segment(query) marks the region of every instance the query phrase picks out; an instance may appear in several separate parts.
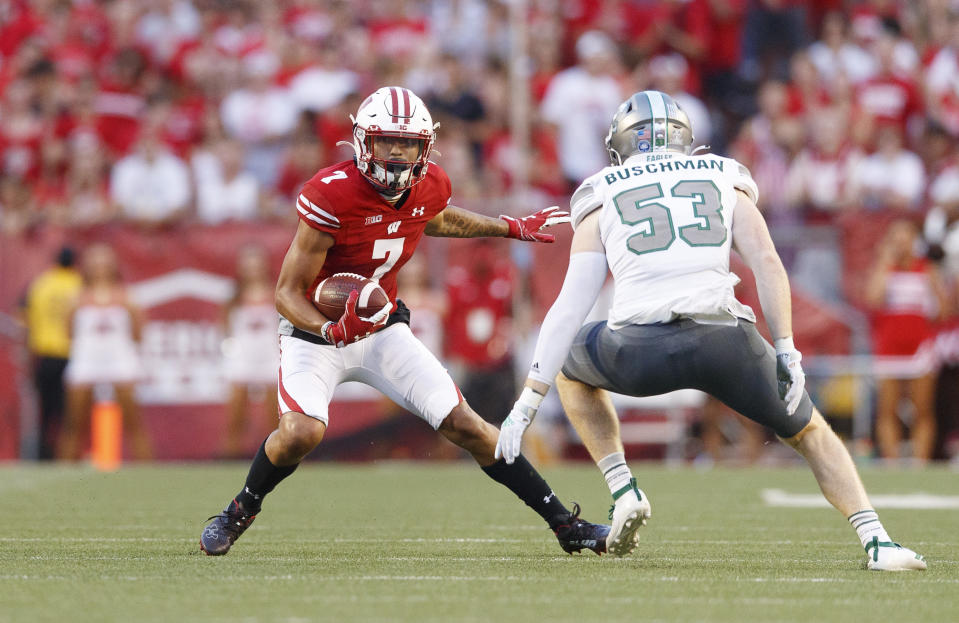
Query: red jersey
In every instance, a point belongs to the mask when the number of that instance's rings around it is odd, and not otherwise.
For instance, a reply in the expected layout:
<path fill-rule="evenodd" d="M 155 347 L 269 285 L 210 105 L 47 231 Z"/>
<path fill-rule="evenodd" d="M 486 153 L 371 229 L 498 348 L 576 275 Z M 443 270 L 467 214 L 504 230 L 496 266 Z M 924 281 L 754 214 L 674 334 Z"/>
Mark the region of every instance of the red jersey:
<path fill-rule="evenodd" d="M 298 217 L 309 226 L 332 235 L 335 241 L 310 289 L 310 297 L 320 281 L 337 272 L 353 272 L 377 281 L 383 287 L 396 310 L 396 276 L 399 270 L 411 257 L 423 234 L 427 223 L 449 205 L 452 184 L 444 170 L 434 163 L 430 163 L 426 177 L 414 186 L 394 205 L 385 200 L 363 176 L 351 159 L 320 170 L 303 187 L 297 199 Z"/>

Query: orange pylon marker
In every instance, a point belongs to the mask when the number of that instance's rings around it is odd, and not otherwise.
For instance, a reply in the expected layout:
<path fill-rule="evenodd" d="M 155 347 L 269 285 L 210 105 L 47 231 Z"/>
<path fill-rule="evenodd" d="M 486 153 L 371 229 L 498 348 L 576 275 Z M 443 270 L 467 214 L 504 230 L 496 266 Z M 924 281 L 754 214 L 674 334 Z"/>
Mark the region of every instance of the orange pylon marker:
<path fill-rule="evenodd" d="M 113 400 L 94 403 L 92 414 L 92 462 L 95 468 L 101 471 L 114 471 L 120 468 L 122 457 L 122 415 L 119 406 Z"/>

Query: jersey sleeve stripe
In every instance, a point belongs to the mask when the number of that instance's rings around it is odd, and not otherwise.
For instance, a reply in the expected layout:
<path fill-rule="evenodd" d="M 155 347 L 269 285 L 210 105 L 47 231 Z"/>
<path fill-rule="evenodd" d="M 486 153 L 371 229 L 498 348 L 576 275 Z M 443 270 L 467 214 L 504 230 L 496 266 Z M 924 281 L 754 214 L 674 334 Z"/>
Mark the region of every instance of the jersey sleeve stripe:
<path fill-rule="evenodd" d="M 328 221 L 311 213 L 299 205 L 297 205 L 297 209 L 303 216 L 303 217 L 320 225 L 331 228 L 339 229 L 341 224 Z"/>
<path fill-rule="evenodd" d="M 313 212 L 319 216 L 338 224 L 340 220 L 333 215 L 320 208 L 308 200 L 304 195 L 300 194 L 298 199 L 303 208 L 305 208 Z M 301 207 L 298 204 L 298 209 Z"/>

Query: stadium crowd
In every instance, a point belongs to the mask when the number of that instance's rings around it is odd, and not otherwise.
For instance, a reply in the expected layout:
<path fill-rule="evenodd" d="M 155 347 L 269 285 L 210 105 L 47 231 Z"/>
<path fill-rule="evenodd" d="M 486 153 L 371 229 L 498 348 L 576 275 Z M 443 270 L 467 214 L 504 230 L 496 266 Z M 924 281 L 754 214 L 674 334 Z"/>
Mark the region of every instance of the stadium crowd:
<path fill-rule="evenodd" d="M 652 87 L 672 94 L 691 116 L 698 144 L 735 158 L 750 168 L 761 192 L 760 204 L 788 260 L 798 289 L 830 305 L 853 305 L 869 315 L 923 316 L 927 322 L 915 330 L 928 339 L 954 306 L 959 258 L 959 5 L 955 0 L 621 0 L 528 0 L 525 4 L 526 50 L 516 50 L 510 22 L 514 2 L 475 0 L 0 0 L 0 235 L 21 238 L 42 227 L 82 228 L 123 221 L 146 229 L 234 221 L 295 221 L 294 197 L 315 170 L 351 156 L 338 142 L 350 138 L 350 116 L 364 96 L 381 85 L 404 84 L 422 97 L 441 126 L 437 146 L 459 203 L 492 215 L 526 208 L 511 204 L 521 155 L 510 128 L 516 102 L 528 102 L 528 181 L 537 205 L 564 204 L 576 184 L 608 163 L 602 140 L 618 104 L 631 93 Z M 914 293 L 930 289 L 914 279 L 889 279 L 890 287 L 906 290 L 866 297 L 865 278 L 883 258 L 876 255 L 889 224 L 902 219 L 919 226 L 914 259 L 902 262 L 898 274 L 926 274 L 926 257 L 941 270 L 947 296 L 916 309 Z M 529 97 L 516 98 L 510 63 L 520 55 Z M 465 299 L 463 284 L 472 278 L 458 273 L 448 295 Z M 500 368 L 503 353 L 486 353 L 476 365 Z M 826 232 L 826 244 L 803 244 L 808 232 Z M 890 346 L 889 356 L 912 355 Z"/>

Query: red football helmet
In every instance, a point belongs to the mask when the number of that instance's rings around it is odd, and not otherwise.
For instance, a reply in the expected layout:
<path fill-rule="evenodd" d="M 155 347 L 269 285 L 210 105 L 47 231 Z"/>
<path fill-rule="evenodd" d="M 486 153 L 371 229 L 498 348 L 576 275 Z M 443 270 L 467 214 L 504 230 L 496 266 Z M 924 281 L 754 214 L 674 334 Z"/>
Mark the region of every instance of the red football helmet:
<path fill-rule="evenodd" d="M 361 103 L 353 122 L 353 146 L 358 169 L 379 191 L 390 194 L 399 194 L 416 184 L 426 176 L 429 158 L 435 138 L 435 130 L 439 124 L 434 124 L 430 114 L 422 100 L 408 89 L 392 86 L 378 89 Z M 414 161 L 388 159 L 374 156 L 374 145 L 377 139 L 382 137 L 410 139 L 419 142 L 417 156 Z"/>

